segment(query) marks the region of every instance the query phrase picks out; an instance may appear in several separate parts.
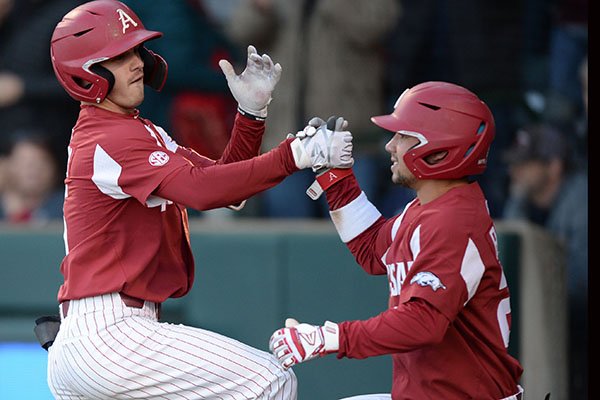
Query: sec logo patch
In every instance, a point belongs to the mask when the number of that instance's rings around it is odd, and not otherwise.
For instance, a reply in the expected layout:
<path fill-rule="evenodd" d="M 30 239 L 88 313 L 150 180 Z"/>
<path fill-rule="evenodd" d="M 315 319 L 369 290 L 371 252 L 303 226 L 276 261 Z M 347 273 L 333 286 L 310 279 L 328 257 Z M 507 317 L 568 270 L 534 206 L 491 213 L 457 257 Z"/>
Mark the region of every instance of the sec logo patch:
<path fill-rule="evenodd" d="M 148 161 L 149 161 L 150 165 L 155 166 L 162 166 L 166 164 L 169 160 L 169 157 L 165 152 L 161 151 L 154 151 L 149 157 Z"/>

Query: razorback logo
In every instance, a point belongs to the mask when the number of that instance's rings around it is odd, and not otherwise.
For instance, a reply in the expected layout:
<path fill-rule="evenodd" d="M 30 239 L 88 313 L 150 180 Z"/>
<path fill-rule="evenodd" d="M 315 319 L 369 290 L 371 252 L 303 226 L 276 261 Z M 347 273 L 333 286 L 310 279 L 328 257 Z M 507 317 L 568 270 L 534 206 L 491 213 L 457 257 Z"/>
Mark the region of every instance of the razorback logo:
<path fill-rule="evenodd" d="M 329 172 L 329 180 L 330 182 L 338 178 L 339 177 L 332 172 Z"/>
<path fill-rule="evenodd" d="M 430 272 L 419 272 L 411 279 L 410 284 L 416 283 L 421 286 L 431 286 L 434 292 L 440 289 L 446 289 L 446 286 L 444 286 L 438 277 L 434 274 Z"/>
<path fill-rule="evenodd" d="M 138 25 L 136 21 L 132 18 L 124 11 L 121 9 L 117 9 L 116 12 L 117 12 L 119 16 L 119 20 L 121 21 L 122 25 L 122 31 L 123 35 L 125 33 L 127 29 L 131 27 L 130 23 L 135 27 L 139 26 Z"/>

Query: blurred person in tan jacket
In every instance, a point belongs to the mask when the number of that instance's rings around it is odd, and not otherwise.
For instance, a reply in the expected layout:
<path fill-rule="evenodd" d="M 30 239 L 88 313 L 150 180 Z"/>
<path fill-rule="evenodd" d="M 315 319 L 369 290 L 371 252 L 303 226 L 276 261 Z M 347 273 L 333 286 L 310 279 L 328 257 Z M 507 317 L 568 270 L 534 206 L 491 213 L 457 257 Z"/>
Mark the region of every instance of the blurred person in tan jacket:
<path fill-rule="evenodd" d="M 355 162 L 354 171 L 366 194 L 374 201 L 377 193 L 377 181 L 373 179 L 378 158 L 381 154 L 381 132 L 370 124 L 370 116 L 385 112 L 384 76 L 385 70 L 383 43 L 386 36 L 397 25 L 400 14 L 399 0 L 304 0 L 298 1 L 276 0 L 242 0 L 232 14 L 226 29 L 228 36 L 241 47 L 253 42 L 280 61 L 286 69 L 273 96 L 276 100 L 270 105 L 272 109 L 263 141 L 263 151 L 269 150 L 281 141 L 281 132 L 295 132 L 296 127 L 316 115 L 343 115 L 352 125 Z M 299 195 L 311 184 L 314 177 L 309 173 L 288 177 L 281 185 L 263 193 L 263 215 L 270 217 L 320 217 L 327 208 L 324 202 L 318 205 L 306 196 Z"/>

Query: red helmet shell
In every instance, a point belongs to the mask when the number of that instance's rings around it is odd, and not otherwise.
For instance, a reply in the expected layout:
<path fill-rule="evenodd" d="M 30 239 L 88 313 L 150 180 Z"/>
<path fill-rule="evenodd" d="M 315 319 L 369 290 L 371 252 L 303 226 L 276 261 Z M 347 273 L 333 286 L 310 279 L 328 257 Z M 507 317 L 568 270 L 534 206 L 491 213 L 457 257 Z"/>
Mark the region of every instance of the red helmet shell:
<path fill-rule="evenodd" d="M 444 82 L 425 82 L 406 90 L 397 101 L 392 114 L 372 117 L 372 122 L 387 130 L 404 134 L 418 138 L 420 143 L 408 151 L 403 158 L 406 165 L 418 179 L 459 179 L 464 177 L 483 173 L 487 165 L 487 157 L 491 143 L 495 134 L 495 126 L 493 116 L 486 104 L 470 91 L 460 86 Z M 426 162 L 425 157 L 441 151 L 448 153 L 442 161 L 433 165 Z"/>
<path fill-rule="evenodd" d="M 106 96 L 110 88 L 110 83 L 106 78 L 94 71 L 92 67 L 96 64 L 121 54 L 145 42 L 162 36 L 161 32 L 146 30 L 141 20 L 128 6 L 120 2 L 112 0 L 97 0 L 82 5 L 67 13 L 55 28 L 51 40 L 51 56 L 53 68 L 60 83 L 74 99 L 89 102 L 101 102 Z M 84 86 L 83 81 L 92 83 Z"/>

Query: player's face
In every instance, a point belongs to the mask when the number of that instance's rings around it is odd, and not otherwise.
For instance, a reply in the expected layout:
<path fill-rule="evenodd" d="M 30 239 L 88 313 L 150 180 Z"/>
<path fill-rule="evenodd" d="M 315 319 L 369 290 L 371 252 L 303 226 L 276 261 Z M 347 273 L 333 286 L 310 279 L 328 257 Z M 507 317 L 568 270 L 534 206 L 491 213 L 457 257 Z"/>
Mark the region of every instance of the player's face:
<path fill-rule="evenodd" d="M 392 173 L 392 182 L 410 188 L 414 188 L 417 179 L 406 166 L 403 159 L 404 154 L 410 149 L 420 142 L 417 138 L 399 133 L 396 133 L 389 142 L 385 145 L 385 149 L 391 156 L 391 160 L 392 164 L 390 168 Z"/>
<path fill-rule="evenodd" d="M 139 55 L 137 47 L 102 63 L 114 76 L 115 82 L 113 87 L 103 103 L 111 109 L 119 112 L 129 113 L 143 102 L 144 97 L 143 68 L 143 63 Z"/>

